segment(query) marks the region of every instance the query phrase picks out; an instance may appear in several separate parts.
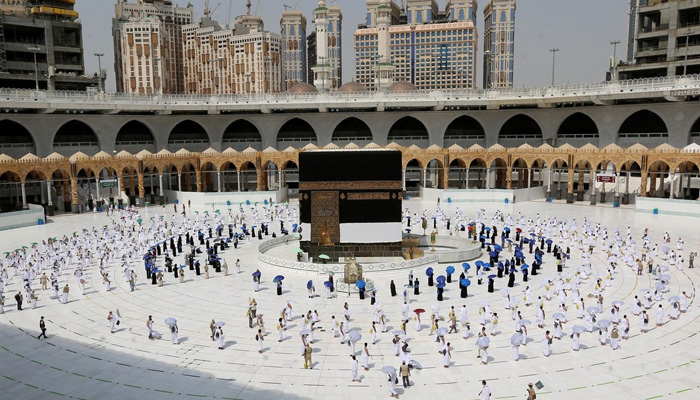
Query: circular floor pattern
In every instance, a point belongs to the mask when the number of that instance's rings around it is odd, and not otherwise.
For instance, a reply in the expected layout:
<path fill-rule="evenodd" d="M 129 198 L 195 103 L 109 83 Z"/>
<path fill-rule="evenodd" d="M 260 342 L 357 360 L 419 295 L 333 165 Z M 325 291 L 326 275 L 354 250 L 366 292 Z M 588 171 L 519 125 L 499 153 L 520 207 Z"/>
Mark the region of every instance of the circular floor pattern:
<path fill-rule="evenodd" d="M 112 291 L 105 292 L 96 265 L 92 266 L 86 295 L 81 297 L 68 270 L 61 276 L 60 287 L 67 282 L 71 288 L 70 301 L 65 306 L 40 289 L 38 279 L 32 284 L 39 295 L 38 308 L 16 311 L 13 298 L 19 277 L 11 278 L 5 293 L 5 313 L 0 316 L 0 391 L 4 398 L 38 399 L 59 398 L 89 399 L 146 398 L 286 399 L 343 398 L 383 399 L 389 396 L 387 377 L 379 371 L 384 365 L 399 366 L 389 334 L 378 333 L 378 343 L 370 346 L 370 371 L 360 370 L 361 382 L 351 382 L 349 349 L 330 334 L 330 316 L 341 317 L 344 301 L 354 313 L 350 326 L 364 335 L 356 350 L 369 340 L 373 306 L 355 296 L 332 298 L 307 298 L 306 281 L 311 278 L 319 289 L 326 277 L 285 272 L 284 296 L 277 296 L 271 278 L 279 272 L 262 268 L 263 279 L 260 292 L 253 293 L 251 273 L 256 267 L 257 239 L 222 253 L 230 266 L 230 276 L 213 273 L 210 280 L 190 273 L 183 285 L 169 274 L 164 287 L 153 286 L 142 278 L 132 294 L 123 279 L 113 279 Z M 666 310 L 663 326 L 655 327 L 652 308 L 650 333 L 640 334 L 640 318 L 631 316 L 630 340 L 622 340 L 619 351 L 599 345 L 597 332 L 582 334 L 580 352 L 574 352 L 568 335 L 574 322 L 564 324 L 564 339 L 553 341 L 551 357 L 544 357 L 541 342 L 545 329 L 553 330 L 551 316 L 557 310 L 556 300 L 545 302 L 546 328 L 530 325 L 527 346 L 520 346 L 520 361 L 513 361 L 509 339 L 516 328 L 503 304 L 501 292 L 487 293 L 486 285 L 470 287 L 468 300 L 460 299 L 456 279 L 447 288 L 440 315 L 446 316 L 451 306 L 467 305 L 473 333 L 478 329 L 478 305 L 486 300 L 500 317 L 499 334 L 491 339 L 488 366 L 478 362 L 474 336 L 464 341 L 461 332 L 445 336 L 451 344 L 452 366 L 446 370 L 426 320 L 420 333 L 409 322 L 408 334 L 412 357 L 424 366 L 412 372 L 410 389 L 396 389 L 403 398 L 477 399 L 482 379 L 487 380 L 495 399 L 525 398 L 526 383 L 540 381 L 545 385 L 538 393 L 538 399 L 618 399 L 699 398 L 697 346 L 700 310 L 695 298 L 698 269 L 671 268 L 671 289 L 660 302 Z M 634 210 L 532 202 L 521 204 L 485 207 L 489 215 L 498 208 L 506 213 L 577 218 L 580 227 L 585 218 L 612 228 L 619 227 L 624 237 L 628 225 L 638 243 L 645 227 L 650 227 L 651 243 L 659 243 L 665 231 L 671 233 L 673 248 L 678 235 L 687 241 L 682 255 L 699 250 L 695 219 L 637 214 Z M 2 252 L 34 241 L 108 223 L 105 213 L 54 217 L 50 224 L 0 232 Z M 655 280 L 646 271 L 639 277 L 630 267 L 620 266 L 610 287 L 603 292 L 607 309 L 613 300 L 625 301 L 622 314 L 640 289 L 653 287 Z M 405 273 L 375 276 L 379 299 L 388 317 L 389 333 L 400 325 L 401 296 L 390 298 L 388 288 L 392 278 L 401 287 L 407 278 Z M 322 319 L 313 346 L 313 370 L 304 370 L 299 334 L 302 312 L 317 310 Z M 246 311 L 249 297 L 255 297 L 267 331 L 263 354 L 258 354 L 254 330 L 247 327 Z M 669 321 L 667 298 L 683 291 L 693 295 L 688 310 L 679 320 Z M 293 301 L 295 317 L 281 343 L 276 341 L 275 323 L 287 299 Z M 429 309 L 436 303 L 434 289 L 427 286 L 424 271 L 414 271 L 421 281 L 423 294 L 411 297 L 411 308 Z M 546 253 L 541 275 L 529 281 L 533 299 L 544 295 L 542 279 L 557 276 L 553 258 Z M 225 320 L 225 350 L 218 350 L 209 337 L 209 320 Z M 181 345 L 171 345 L 163 320 L 170 315 L 178 319 Z M 152 314 L 163 339 L 151 341 L 146 337 L 145 319 Z M 597 247 L 593 255 L 593 274 L 605 274 L 605 254 Z M 118 308 L 122 317 L 118 331 L 110 335 L 107 312 Z M 434 210 L 435 204 L 412 200 L 404 204 L 414 211 Z M 49 339 L 37 340 L 39 316 L 46 317 Z M 575 249 L 566 269 L 573 272 L 580 263 L 581 252 Z M 522 317 L 535 321 L 535 306 L 526 307 L 520 302 Z M 593 291 L 593 278 L 582 282 L 580 289 L 584 295 Z M 241 258 L 242 274 L 236 274 L 233 266 L 236 258 Z M 520 294 L 525 287 L 519 276 L 513 294 Z M 456 205 L 442 205 L 448 215 L 455 215 Z M 577 318 L 572 306 L 566 314 L 571 322 Z M 461 206 L 471 218 L 477 210 Z M 496 282 L 497 290 L 506 285 L 504 278 Z M 446 265 L 434 267 L 441 275 Z M 112 276 L 121 276 L 112 266 Z"/>

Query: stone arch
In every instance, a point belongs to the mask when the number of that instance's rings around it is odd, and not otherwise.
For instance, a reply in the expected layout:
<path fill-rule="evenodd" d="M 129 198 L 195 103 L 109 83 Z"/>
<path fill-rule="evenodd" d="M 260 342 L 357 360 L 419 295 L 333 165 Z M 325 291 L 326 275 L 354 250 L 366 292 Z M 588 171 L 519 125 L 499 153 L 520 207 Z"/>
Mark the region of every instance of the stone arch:
<path fill-rule="evenodd" d="M 698 198 L 699 189 L 693 188 L 692 182 L 693 178 L 697 181 L 700 176 L 700 167 L 698 162 L 689 160 L 678 163 L 675 167 L 671 166 L 671 171 L 675 174 L 676 178 L 672 182 L 672 190 L 671 195 L 675 198 L 687 199 L 689 200 Z"/>
<path fill-rule="evenodd" d="M 568 143 L 576 147 L 580 147 L 588 143 L 598 145 L 599 141 L 599 130 L 596 124 L 592 118 L 586 114 L 581 112 L 575 112 L 567 117 L 560 125 L 557 131 L 557 143 L 559 144 Z"/>
<path fill-rule="evenodd" d="M 540 125 L 530 116 L 523 114 L 517 114 L 506 121 L 502 126 L 499 132 L 498 143 L 506 147 L 518 147 L 523 144 L 527 143 L 533 146 L 538 146 L 542 144 L 543 135 Z"/>
<path fill-rule="evenodd" d="M 418 195 L 420 186 L 422 182 L 423 176 L 423 165 L 419 159 L 414 158 L 405 162 L 404 167 L 405 172 L 404 181 L 404 185 L 407 192 L 411 195 Z"/>
<path fill-rule="evenodd" d="M 45 172 L 37 169 L 34 169 L 24 174 L 25 190 L 27 202 L 33 204 L 47 204 L 45 186 L 46 188 L 47 181 Z"/>
<path fill-rule="evenodd" d="M 161 184 L 160 171 L 159 167 L 153 164 L 148 164 L 143 167 L 144 193 L 145 191 L 145 201 L 149 203 L 154 204 L 159 203 L 158 198 L 160 196 L 161 188 Z"/>
<path fill-rule="evenodd" d="M 313 128 L 306 120 L 296 117 L 285 122 L 279 130 L 277 134 L 277 146 L 280 151 L 290 146 L 295 147 L 302 147 L 309 143 L 317 144 L 317 135 Z"/>
<path fill-rule="evenodd" d="M 100 148 L 100 144 L 99 139 L 94 130 L 84 122 L 76 120 L 72 120 L 63 124 L 56 132 L 53 139 L 53 146 L 56 151 L 60 152 L 73 153 L 79 150 L 85 152 L 94 154 L 98 152 Z"/>
<path fill-rule="evenodd" d="M 400 145 L 407 147 L 414 144 L 425 149 L 429 144 L 429 134 L 427 128 L 422 122 L 415 118 L 410 116 L 406 116 L 401 118 L 392 124 L 388 134 L 388 143 L 395 142 Z"/>
<path fill-rule="evenodd" d="M 467 188 L 467 177 L 466 175 L 468 170 L 465 161 L 459 158 L 451 159 L 448 169 L 448 180 L 447 182 L 448 188 L 465 189 Z"/>
<path fill-rule="evenodd" d="M 180 174 L 180 191 L 189 192 L 197 192 L 197 174 L 198 172 L 196 168 L 193 164 L 189 162 L 185 162 L 181 167 Z"/>
<path fill-rule="evenodd" d="M 259 151 L 262 150 L 262 137 L 259 128 L 253 123 L 246 119 L 238 119 L 229 124 L 223 132 L 222 141 L 222 146 L 225 148 L 231 147 L 238 151 L 242 151 L 249 147 L 253 148 Z"/>
<path fill-rule="evenodd" d="M 505 189 L 507 188 L 508 176 L 508 165 L 506 160 L 500 157 L 496 157 L 486 163 L 487 167 L 486 188 Z"/>
<path fill-rule="evenodd" d="M 215 192 L 219 191 L 219 179 L 218 181 L 219 172 L 216 166 L 213 162 L 209 161 L 202 164 L 200 168 L 201 178 L 201 192 Z"/>
<path fill-rule="evenodd" d="M 336 144 L 342 147 L 344 145 L 351 142 L 361 146 L 373 141 L 372 131 L 366 123 L 357 117 L 348 117 L 339 122 L 334 129 L 331 141 Z"/>
<path fill-rule="evenodd" d="M 518 158 L 513 161 L 511 168 L 511 189 L 517 189 L 526 188 L 530 187 L 531 173 L 528 163 L 524 158 Z"/>
<path fill-rule="evenodd" d="M 182 148 L 185 148 L 192 152 L 202 152 L 210 146 L 210 139 L 208 134 L 204 128 L 197 122 L 188 119 L 178 123 L 178 124 L 173 127 L 168 137 L 168 151 L 175 152 Z"/>
<path fill-rule="evenodd" d="M 144 149 L 150 152 L 154 153 L 157 151 L 155 139 L 151 129 L 143 122 L 136 120 L 131 120 L 123 125 L 119 130 L 115 142 L 115 150 L 120 151 L 125 150 L 133 154 L 135 154 Z"/>
<path fill-rule="evenodd" d="M 0 120 L 0 152 L 7 154 L 14 158 L 19 158 L 28 153 L 32 153 L 36 154 L 36 143 L 30 132 L 21 124 L 11 120 L 5 119 Z"/>
<path fill-rule="evenodd" d="M 22 204 L 21 184 L 22 180 L 21 176 L 16 171 L 6 170 L 0 176 L 0 212 L 7 212 L 21 210 L 23 205 Z"/>
<path fill-rule="evenodd" d="M 444 143 L 443 147 L 448 147 L 454 144 L 467 148 L 475 144 L 485 146 L 485 131 L 482 125 L 475 119 L 467 115 L 463 115 L 456 118 L 450 123 L 446 129 L 444 137 Z"/>
<path fill-rule="evenodd" d="M 281 167 L 282 171 L 282 186 L 286 186 L 288 190 L 292 190 L 289 196 L 296 195 L 299 187 L 299 170 L 297 162 L 294 160 L 288 160 L 283 163 Z"/>
<path fill-rule="evenodd" d="M 618 131 L 618 145 L 624 147 L 628 147 L 643 140 L 646 146 L 651 147 L 667 142 L 668 138 L 668 129 L 666 123 L 657 113 L 644 109 L 636 112 L 627 117 L 621 125 Z"/>
<path fill-rule="evenodd" d="M 219 165 L 218 170 L 221 176 L 221 182 L 222 191 L 227 192 L 239 191 L 238 181 L 238 169 L 234 163 L 230 161 L 226 161 Z"/>
<path fill-rule="evenodd" d="M 262 165 L 260 173 L 263 184 L 264 185 L 263 190 L 275 190 L 279 189 L 281 183 L 279 178 L 279 174 L 280 168 L 274 160 L 269 160 Z"/>
<path fill-rule="evenodd" d="M 648 170 L 648 175 L 649 183 L 647 186 L 648 191 L 646 196 L 653 197 L 665 198 L 669 197 L 670 191 L 670 176 L 671 172 L 669 164 L 661 159 L 650 164 Z"/>
<path fill-rule="evenodd" d="M 428 187 L 444 189 L 445 171 L 444 163 L 440 160 L 436 158 L 433 158 L 427 161 L 425 169 L 426 172 L 424 186 Z"/>
<path fill-rule="evenodd" d="M 127 165 L 122 168 L 120 178 L 122 191 L 126 194 L 129 199 L 129 205 L 135 205 L 137 197 L 142 197 L 139 192 L 138 177 L 138 171 L 131 165 Z"/>
<path fill-rule="evenodd" d="M 241 191 L 256 191 L 258 186 L 258 174 L 259 172 L 256 167 L 254 162 L 250 161 L 245 161 L 240 165 L 241 181 Z"/>

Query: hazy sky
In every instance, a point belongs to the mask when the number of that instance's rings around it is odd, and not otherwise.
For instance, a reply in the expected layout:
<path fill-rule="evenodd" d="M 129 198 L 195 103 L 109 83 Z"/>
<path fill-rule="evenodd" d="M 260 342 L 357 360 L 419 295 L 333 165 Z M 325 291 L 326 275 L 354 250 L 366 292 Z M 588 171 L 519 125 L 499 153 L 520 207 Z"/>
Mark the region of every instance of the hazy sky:
<path fill-rule="evenodd" d="M 613 49 L 609 42 L 613 40 L 620 40 L 617 56 L 622 58 L 626 52 L 626 39 L 628 0 L 518 0 L 516 18 L 515 86 L 537 86 L 550 84 L 552 63 L 550 48 L 559 48 L 556 63 L 556 83 L 578 83 L 603 81 Z M 97 52 L 105 53 L 101 63 L 108 72 L 107 90 L 114 90 L 113 47 L 111 33 L 111 19 L 114 15 L 114 0 L 77 0 L 76 7 L 82 20 L 86 65 L 89 74 L 97 71 L 97 59 L 93 54 Z M 343 81 L 348 82 L 354 78 L 354 59 L 352 35 L 359 24 L 364 22 L 366 11 L 364 0 L 327 0 L 327 4 L 338 4 L 343 10 Z M 284 5 L 296 6 L 308 17 L 307 34 L 314 30 L 311 13 L 317 4 L 317 0 L 251 0 L 253 6 L 264 19 L 267 30 L 279 33 L 279 21 Z M 212 7 L 221 2 L 213 18 L 223 23 L 228 19 L 231 3 L 231 19 L 245 12 L 246 0 L 210 0 Z M 479 50 L 478 60 L 482 60 L 483 42 L 483 9 L 487 1 L 483 0 L 479 2 L 478 24 Z M 189 0 L 195 7 L 198 19 L 203 13 L 205 0 Z M 477 83 L 481 84 L 482 66 L 479 62 Z M 447 0 L 438 0 L 439 8 L 444 9 Z M 181 5 L 187 5 L 187 0 L 174 0 Z"/>

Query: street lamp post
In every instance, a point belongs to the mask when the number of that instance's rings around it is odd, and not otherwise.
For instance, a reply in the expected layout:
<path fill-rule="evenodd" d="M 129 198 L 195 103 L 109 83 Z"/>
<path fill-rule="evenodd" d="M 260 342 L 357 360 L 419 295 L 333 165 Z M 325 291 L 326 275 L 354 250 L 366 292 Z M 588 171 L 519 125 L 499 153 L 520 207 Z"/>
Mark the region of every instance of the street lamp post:
<path fill-rule="evenodd" d="M 98 90 L 100 93 L 104 92 L 101 63 L 101 59 L 104 55 L 104 53 L 96 53 L 94 54 L 98 59 Z"/>
<path fill-rule="evenodd" d="M 552 70 L 551 85 L 554 86 L 555 82 L 555 56 L 557 51 L 558 53 L 559 49 L 557 48 L 553 48 L 549 50 L 552 54 Z"/>
<path fill-rule="evenodd" d="M 37 54 L 41 49 L 38 47 L 29 47 L 28 50 L 33 52 L 34 58 L 35 79 L 35 87 L 38 92 L 39 89 L 38 71 L 37 58 Z"/>
<path fill-rule="evenodd" d="M 613 47 L 613 58 L 612 75 L 611 80 L 616 82 L 617 78 L 617 68 L 616 49 L 617 45 L 621 43 L 618 39 L 614 41 L 610 41 L 610 43 Z"/>

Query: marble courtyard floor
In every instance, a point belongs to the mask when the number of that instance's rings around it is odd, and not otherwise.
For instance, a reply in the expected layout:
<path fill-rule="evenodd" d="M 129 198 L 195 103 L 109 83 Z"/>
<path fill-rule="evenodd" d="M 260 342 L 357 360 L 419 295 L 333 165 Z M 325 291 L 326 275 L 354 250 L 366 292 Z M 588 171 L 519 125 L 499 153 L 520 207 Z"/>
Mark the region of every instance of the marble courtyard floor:
<path fill-rule="evenodd" d="M 353 314 L 350 326 L 364 335 L 357 347 L 358 358 L 363 342 L 369 342 L 373 307 L 356 296 L 325 299 L 322 287 L 326 276 L 312 276 L 262 267 L 262 290 L 254 294 L 251 275 L 256 268 L 257 239 L 220 253 L 228 261 L 230 276 L 212 272 L 210 280 L 189 272 L 183 285 L 168 273 L 164 287 L 153 286 L 145 279 L 140 254 L 135 264 L 140 279 L 135 292 L 131 292 L 116 265 L 111 265 L 112 291 L 105 292 L 96 264 L 88 270 L 88 291 L 82 297 L 69 270 L 60 275 L 59 287 L 67 282 L 71 289 L 69 304 L 61 304 L 35 281 L 33 286 L 39 295 L 38 308 L 16 311 L 13 297 L 20 277 L 12 277 L 5 292 L 5 313 L 0 316 L 0 399 L 155 399 L 192 398 L 231 399 L 383 399 L 389 396 L 387 377 L 380 370 L 384 365 L 399 366 L 399 358 L 394 355 L 391 331 L 399 328 L 402 296 L 389 297 L 389 283 L 392 278 L 401 289 L 409 271 L 373 277 L 388 320 L 388 333 L 378 333 L 378 344 L 368 346 L 371 356 L 369 372 L 360 368 L 361 382 L 351 382 L 349 347 L 331 336 L 330 317 L 341 318 L 343 303 L 347 301 Z M 535 325 L 535 306 L 519 306 L 524 318 L 530 319 L 528 346 L 520 346 L 521 360 L 513 361 L 509 340 L 516 327 L 504 307 L 500 290 L 507 279 L 496 280 L 496 292 L 487 294 L 486 285 L 471 285 L 468 300 L 460 299 L 456 279 L 447 286 L 440 314 L 446 316 L 451 306 L 467 305 L 473 333 L 478 332 L 478 305 L 487 300 L 500 317 L 499 334 L 491 339 L 489 365 L 480 364 L 474 337 L 464 340 L 461 332 L 445 336 L 452 349 L 452 367 L 445 369 L 434 339 L 429 333 L 429 317 L 424 314 L 423 329 L 416 333 L 412 320 L 408 325 L 409 348 L 424 369 L 412 371 L 412 387 L 396 389 L 403 399 L 477 399 L 484 378 L 493 392 L 492 399 L 524 399 L 528 382 L 542 381 L 539 399 L 700 399 L 700 336 L 700 309 L 695 299 L 700 269 L 670 267 L 670 291 L 661 302 L 666 311 L 663 326 L 655 327 L 655 303 L 650 313 L 650 333 L 640 334 L 640 318 L 631 315 L 627 307 L 641 289 L 654 288 L 655 278 L 645 271 L 640 277 L 628 266 L 620 266 L 611 287 L 604 289 L 606 320 L 612 300 L 625 301 L 621 313 L 631 317 L 630 340 L 622 340 L 619 351 L 599 345 L 597 332 L 582 334 L 580 352 L 572 351 L 571 326 L 578 323 L 573 305 L 569 308 L 562 341 L 554 340 L 551 357 L 543 357 L 541 342 L 545 329 L 553 330 L 551 315 L 556 312 L 556 297 L 545 303 L 546 327 L 542 330 Z M 688 252 L 700 250 L 697 232 L 700 220 L 635 213 L 632 209 L 532 202 L 484 206 L 489 214 L 498 208 L 507 214 L 521 212 L 529 216 L 576 218 L 580 228 L 585 218 L 619 230 L 624 237 L 628 225 L 641 248 L 643 229 L 650 228 L 651 243 L 660 243 L 665 230 L 669 232 L 673 249 L 679 236 L 686 240 L 683 252 L 687 267 Z M 34 242 L 109 223 L 106 213 L 54 216 L 48 224 L 0 232 L 0 253 Z M 314 334 L 312 371 L 303 368 L 299 333 L 302 323 L 301 313 L 316 309 L 321 317 L 320 330 Z M 254 329 L 249 329 L 246 314 L 249 297 L 255 297 L 268 333 L 262 354 L 258 354 Z M 411 297 L 410 307 L 429 310 L 437 303 L 434 288 L 428 287 L 423 270 L 414 272 L 421 282 L 422 294 Z M 544 294 L 543 279 L 557 276 L 552 254 L 545 254 L 541 275 L 530 279 L 533 301 Z M 669 298 L 684 291 L 693 295 L 687 312 L 675 321 L 668 320 Z M 294 317 L 282 343 L 277 342 L 275 325 L 286 300 L 293 300 Z M 209 322 L 213 319 L 225 321 L 225 350 L 218 350 L 210 339 Z M 164 319 L 171 316 L 178 319 L 180 346 L 172 345 Z M 151 314 L 164 339 L 151 341 L 147 338 L 145 320 Z M 593 275 L 605 274 L 605 254 L 598 247 L 593 255 Z M 110 334 L 107 312 L 118 308 L 123 318 L 116 333 Z M 46 317 L 49 339 L 37 340 L 38 322 L 41 315 Z M 413 210 L 434 210 L 435 205 L 413 200 L 403 203 Z M 564 272 L 573 272 L 580 263 L 581 251 L 575 249 Z M 284 274 L 284 295 L 276 296 L 272 276 Z M 312 278 L 320 296 L 308 299 L 305 283 Z M 581 294 L 593 292 L 594 278 L 581 282 Z M 521 296 L 525 286 L 519 275 L 513 293 Z M 467 203 L 459 205 L 470 218 L 477 211 Z M 457 206 L 443 204 L 444 210 L 453 218 Z M 242 274 L 235 274 L 235 259 L 241 258 Z M 162 214 L 162 208 L 156 207 L 141 215 Z M 446 265 L 438 265 L 436 275 L 444 274 Z M 279 222 L 269 225 L 278 232 Z M 169 222 L 173 207 L 167 206 Z M 476 284 L 473 268 L 469 277 Z M 183 264 L 180 253 L 175 263 Z M 595 302 L 586 298 L 587 307 Z"/>

